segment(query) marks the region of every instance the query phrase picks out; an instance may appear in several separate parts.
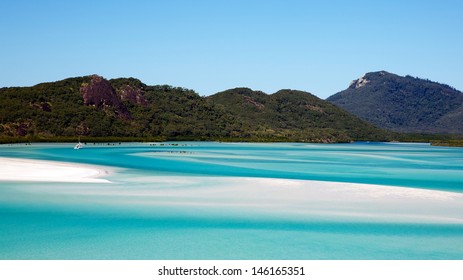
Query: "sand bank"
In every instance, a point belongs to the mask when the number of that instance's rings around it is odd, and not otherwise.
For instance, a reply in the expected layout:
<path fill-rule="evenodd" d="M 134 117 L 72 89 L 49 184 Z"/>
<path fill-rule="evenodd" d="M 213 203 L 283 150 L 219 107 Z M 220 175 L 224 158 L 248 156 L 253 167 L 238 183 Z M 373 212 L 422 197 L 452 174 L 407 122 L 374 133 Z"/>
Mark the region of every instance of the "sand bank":
<path fill-rule="evenodd" d="M 29 181 L 52 182 L 71 182 L 94 183 L 108 183 L 108 180 L 99 178 L 109 173 L 102 168 L 89 165 L 56 162 L 52 161 L 24 159 L 8 158 L 0 157 L 0 181 Z"/>
<path fill-rule="evenodd" d="M 301 180 L 239 177 L 165 176 L 151 176 L 144 173 L 136 175 L 118 177 L 117 183 L 104 186 L 98 185 L 62 185 L 40 186 L 28 191 L 29 196 L 35 191 L 42 196 L 48 193 L 52 196 L 61 196 L 57 201 L 67 201 L 65 197 L 72 197 L 74 203 L 103 204 L 107 206 L 127 209 L 127 211 L 140 211 L 154 214 L 159 207 L 187 213 L 193 215 L 217 215 L 250 217 L 257 215 L 288 219 L 321 219 L 383 221 L 429 223 L 452 223 L 463 224 L 463 193 L 379 185 Z M 23 181 L 105 183 L 110 181 L 100 178 L 109 172 L 104 169 L 96 166 L 27 159 L 0 158 L 0 181 Z"/>
<path fill-rule="evenodd" d="M 271 217 L 293 218 L 348 219 L 376 221 L 450 223 L 463 224 L 463 194 L 451 192 L 414 188 L 348 183 L 282 179 L 235 177 L 149 176 L 145 177 L 132 177 L 124 184 L 105 188 L 67 189 L 74 195 L 88 195 L 99 198 L 106 203 L 147 210 L 161 206 L 173 208 L 177 210 L 184 209 L 190 213 L 197 211 L 248 216 L 259 213 Z"/>

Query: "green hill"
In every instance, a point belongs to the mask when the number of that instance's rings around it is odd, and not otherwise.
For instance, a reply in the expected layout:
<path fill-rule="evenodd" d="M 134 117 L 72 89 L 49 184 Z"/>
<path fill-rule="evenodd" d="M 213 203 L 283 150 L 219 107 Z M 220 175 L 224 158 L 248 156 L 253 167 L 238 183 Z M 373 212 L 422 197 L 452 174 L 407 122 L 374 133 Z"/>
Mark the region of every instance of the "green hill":
<path fill-rule="evenodd" d="M 29 87 L 0 88 L 0 137 L 2 142 L 17 141 L 75 141 L 78 135 L 87 140 L 198 140 L 265 141 L 341 142 L 355 140 L 382 140 L 388 137 L 386 133 L 364 122 L 331 104 L 305 92 L 285 90 L 270 95 L 245 89 L 236 89 L 223 92 L 210 97 L 201 97 L 192 90 L 164 85 L 149 86 L 134 78 L 123 78 L 110 80 L 94 75 L 41 84 Z"/>
<path fill-rule="evenodd" d="M 383 71 L 366 74 L 362 77 L 352 82 L 349 88 L 330 97 L 327 100 L 365 120 L 370 122 L 382 128 L 399 132 L 428 133 L 446 133 L 463 134 L 463 93 L 447 85 L 409 76 L 403 77 Z"/>
<path fill-rule="evenodd" d="M 281 90 L 273 94 L 269 95 L 259 91 L 253 91 L 247 88 L 237 88 L 218 93 L 207 98 L 218 104 L 222 105 L 224 109 L 235 114 L 249 127 L 254 129 L 253 133 L 262 137 L 270 135 L 304 141 L 327 142 L 357 140 L 383 140 L 387 139 L 387 133 L 363 121 L 341 109 L 309 93 L 295 90 Z"/>

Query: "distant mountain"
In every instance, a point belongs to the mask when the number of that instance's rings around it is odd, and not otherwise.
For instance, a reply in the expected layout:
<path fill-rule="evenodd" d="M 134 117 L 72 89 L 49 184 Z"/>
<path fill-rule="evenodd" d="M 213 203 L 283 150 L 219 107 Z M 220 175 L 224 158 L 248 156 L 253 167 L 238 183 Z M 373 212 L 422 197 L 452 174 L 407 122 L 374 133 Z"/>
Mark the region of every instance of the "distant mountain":
<path fill-rule="evenodd" d="M 234 88 L 208 97 L 213 103 L 222 105 L 224 109 L 238 117 L 249 127 L 253 127 L 259 135 L 273 135 L 284 138 L 289 136 L 292 138 L 314 140 L 318 142 L 330 142 L 336 139 L 344 139 L 383 140 L 387 138 L 385 132 L 333 105 L 307 92 L 285 89 L 269 95 L 259 91 L 254 91 L 248 88 Z"/>
<path fill-rule="evenodd" d="M 463 93 L 447 85 L 408 76 L 403 77 L 383 71 L 366 73 L 363 77 L 353 81 L 347 89 L 327 98 L 330 102 L 379 127 L 399 132 L 430 133 L 463 133 Z"/>
<path fill-rule="evenodd" d="M 97 75 L 65 79 L 61 81 L 40 84 L 30 87 L 13 87 L 0 89 L 0 142 L 17 141 L 36 141 L 75 140 L 78 135 L 88 139 L 115 137 L 133 138 L 135 141 L 143 139 L 257 141 L 343 142 L 355 140 L 385 140 L 388 134 L 325 101 L 305 92 L 288 90 L 283 90 L 271 95 L 243 88 L 225 91 L 210 97 L 201 97 L 192 90 L 164 85 L 149 86 L 134 78 L 124 78 L 107 80 Z"/>

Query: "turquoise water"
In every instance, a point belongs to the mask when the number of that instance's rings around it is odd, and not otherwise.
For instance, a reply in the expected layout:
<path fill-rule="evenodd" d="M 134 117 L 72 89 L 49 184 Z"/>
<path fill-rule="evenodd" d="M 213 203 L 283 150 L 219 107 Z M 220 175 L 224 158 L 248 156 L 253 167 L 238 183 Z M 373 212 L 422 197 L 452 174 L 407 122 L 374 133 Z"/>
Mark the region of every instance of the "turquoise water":
<path fill-rule="evenodd" d="M 277 196 L 269 198 L 264 186 L 257 194 L 246 191 L 247 186 L 253 190 L 257 181 L 241 181 L 241 178 L 270 178 L 370 184 L 463 193 L 463 149 L 413 144 L 361 143 L 328 145 L 320 144 L 280 143 L 272 144 L 188 142 L 189 143 L 89 145 L 84 149 L 74 151 L 69 144 L 0 145 L 0 157 L 38 159 L 108 166 L 112 173 L 105 177 L 111 184 L 24 182 L 0 182 L 0 258 L 5 259 L 463 259 L 463 203 L 459 197 L 448 203 L 431 200 L 420 204 L 410 203 L 409 212 L 452 216 L 453 220 L 402 220 L 390 215 L 391 202 L 385 201 L 384 206 L 364 201 L 342 205 L 334 204 L 330 201 L 289 200 L 288 209 L 281 207 Z M 376 217 L 353 216 L 348 213 L 376 212 Z M 327 209 L 339 208 L 340 214 L 325 214 Z M 382 210 L 390 212 L 381 219 Z M 324 209 L 320 213 L 313 210 Z"/>

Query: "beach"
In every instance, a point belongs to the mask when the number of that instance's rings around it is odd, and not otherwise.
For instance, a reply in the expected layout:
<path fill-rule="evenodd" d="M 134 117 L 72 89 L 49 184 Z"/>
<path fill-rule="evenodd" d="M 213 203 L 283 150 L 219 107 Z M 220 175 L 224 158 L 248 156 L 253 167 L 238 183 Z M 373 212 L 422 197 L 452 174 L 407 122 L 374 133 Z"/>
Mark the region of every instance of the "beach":
<path fill-rule="evenodd" d="M 24 181 L 47 182 L 68 182 L 91 183 L 109 183 L 107 179 L 98 178 L 106 175 L 110 172 L 102 168 L 89 165 L 70 163 L 64 163 L 60 162 L 43 160 L 21 159 L 0 157 L 0 166 L 3 166 L 0 170 L 0 181 Z"/>
<path fill-rule="evenodd" d="M 448 223 L 463 224 L 463 194 L 453 192 L 368 184 L 285 179 L 241 177 L 206 176 L 132 176 L 113 186 L 87 185 L 68 186 L 64 188 L 45 185 L 35 186 L 32 191 L 41 195 L 74 197 L 76 201 L 84 203 L 91 198 L 92 203 L 96 202 L 137 212 L 148 212 L 157 207 L 174 208 L 178 211 L 193 209 L 200 212 L 221 213 L 220 216 L 229 215 L 247 217 L 251 212 L 256 215 L 298 220 L 312 219 L 382 221 Z M 108 178 L 110 167 L 40 160 L 0 158 L 0 181 L 83 183 L 109 183 Z"/>

